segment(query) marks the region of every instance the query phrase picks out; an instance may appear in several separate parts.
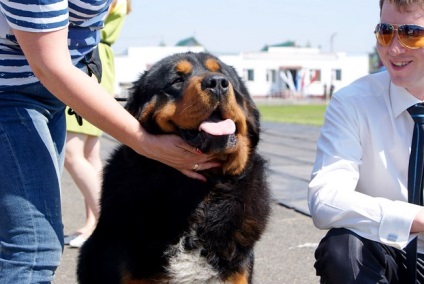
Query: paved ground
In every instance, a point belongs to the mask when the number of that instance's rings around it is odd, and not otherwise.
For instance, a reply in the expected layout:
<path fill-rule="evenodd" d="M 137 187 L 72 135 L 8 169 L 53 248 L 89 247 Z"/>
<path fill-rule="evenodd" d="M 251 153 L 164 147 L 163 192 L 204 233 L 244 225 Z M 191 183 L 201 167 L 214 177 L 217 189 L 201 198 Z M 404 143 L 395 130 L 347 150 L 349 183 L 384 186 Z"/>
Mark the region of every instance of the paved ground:
<path fill-rule="evenodd" d="M 255 284 L 273 284 L 292 283 L 307 284 L 320 282 L 313 268 L 314 259 L 313 254 L 317 244 L 326 232 L 315 229 L 309 216 L 306 201 L 307 185 L 315 154 L 315 143 L 318 136 L 319 129 L 315 127 L 288 124 L 267 123 L 263 124 L 263 133 L 260 150 L 270 161 L 270 183 L 275 200 L 272 217 L 267 231 L 259 243 L 256 250 Z M 67 173 L 65 172 L 62 180 L 63 188 L 63 216 L 65 228 L 65 234 L 71 233 L 81 225 L 84 219 L 83 198 Z M 69 284 L 76 283 L 75 276 L 75 269 L 79 250 L 66 247 L 61 265 L 58 270 L 54 284 Z M 102 139 L 102 156 L 106 157 L 111 150 L 115 146 L 115 142 L 106 135 Z"/>

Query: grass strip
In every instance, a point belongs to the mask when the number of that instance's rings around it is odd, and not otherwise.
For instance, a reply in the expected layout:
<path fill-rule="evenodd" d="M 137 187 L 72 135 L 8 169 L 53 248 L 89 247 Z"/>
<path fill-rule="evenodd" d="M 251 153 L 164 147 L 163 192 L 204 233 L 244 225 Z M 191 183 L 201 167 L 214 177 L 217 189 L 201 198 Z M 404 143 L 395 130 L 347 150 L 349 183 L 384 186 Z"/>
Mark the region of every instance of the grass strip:
<path fill-rule="evenodd" d="M 261 115 L 262 120 L 265 121 L 287 123 L 302 124 L 307 125 L 322 126 L 324 121 L 324 115 L 327 105 L 325 104 L 302 104 L 284 105 L 280 104 L 272 105 L 265 104 L 263 105 L 258 105 Z"/>

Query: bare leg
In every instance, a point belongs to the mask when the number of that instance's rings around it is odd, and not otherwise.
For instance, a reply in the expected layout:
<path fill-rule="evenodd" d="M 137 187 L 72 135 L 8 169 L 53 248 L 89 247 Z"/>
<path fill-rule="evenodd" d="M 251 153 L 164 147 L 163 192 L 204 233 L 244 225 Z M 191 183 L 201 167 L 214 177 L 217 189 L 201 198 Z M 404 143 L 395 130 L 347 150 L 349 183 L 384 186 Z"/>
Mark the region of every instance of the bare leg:
<path fill-rule="evenodd" d="M 80 190 L 84 197 L 86 208 L 86 224 L 77 231 L 84 237 L 88 237 L 93 231 L 97 221 L 99 212 L 99 199 L 101 182 L 100 175 L 102 164 L 100 157 L 100 142 L 98 137 L 72 132 L 68 132 L 67 137 L 66 150 L 65 167 L 72 177 L 75 183 Z"/>

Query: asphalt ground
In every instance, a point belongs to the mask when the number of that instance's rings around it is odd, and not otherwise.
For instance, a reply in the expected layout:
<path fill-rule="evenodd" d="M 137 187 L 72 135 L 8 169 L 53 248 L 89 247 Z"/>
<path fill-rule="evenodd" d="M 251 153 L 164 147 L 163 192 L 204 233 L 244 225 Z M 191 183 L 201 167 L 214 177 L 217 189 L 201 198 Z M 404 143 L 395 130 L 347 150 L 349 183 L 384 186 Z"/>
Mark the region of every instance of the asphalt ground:
<path fill-rule="evenodd" d="M 255 252 L 256 256 L 255 265 L 254 283 L 259 284 L 304 283 L 319 283 L 319 278 L 315 275 L 314 262 L 314 252 L 317 245 L 326 232 L 315 228 L 310 217 L 306 202 L 307 186 L 315 155 L 315 146 L 319 133 L 318 127 L 291 124 L 271 123 L 263 123 L 263 132 L 259 148 L 261 153 L 270 161 L 269 180 L 274 199 L 273 210 L 267 230 L 257 245 Z M 82 196 L 67 172 L 65 171 L 62 180 L 62 202 L 63 218 L 65 234 L 70 234 L 83 225 L 85 216 L 84 203 Z M 54 283 L 59 284 L 68 284 L 77 283 L 75 274 L 79 250 L 67 246 L 64 250 L 62 261 L 57 271 Z M 104 134 L 101 139 L 102 157 L 106 158 L 116 145 L 116 141 Z"/>

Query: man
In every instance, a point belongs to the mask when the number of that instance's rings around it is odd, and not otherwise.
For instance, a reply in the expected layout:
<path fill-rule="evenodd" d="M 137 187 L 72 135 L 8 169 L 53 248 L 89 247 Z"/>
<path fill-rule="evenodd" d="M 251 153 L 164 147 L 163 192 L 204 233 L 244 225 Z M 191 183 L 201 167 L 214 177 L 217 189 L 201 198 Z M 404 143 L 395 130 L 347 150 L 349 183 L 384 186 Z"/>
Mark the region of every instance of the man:
<path fill-rule="evenodd" d="M 335 94 L 328 107 L 318 143 L 316 160 L 309 188 L 308 199 L 310 211 L 315 225 L 321 229 L 330 229 L 316 250 L 316 260 L 315 267 L 322 283 L 409 283 L 405 247 L 418 235 L 417 281 L 424 284 L 424 211 L 422 206 L 408 203 L 408 168 L 414 122 L 407 109 L 424 100 L 424 0 L 380 0 L 381 17 L 375 31 L 377 39 L 377 49 L 381 59 L 387 70 L 360 79 Z"/>

